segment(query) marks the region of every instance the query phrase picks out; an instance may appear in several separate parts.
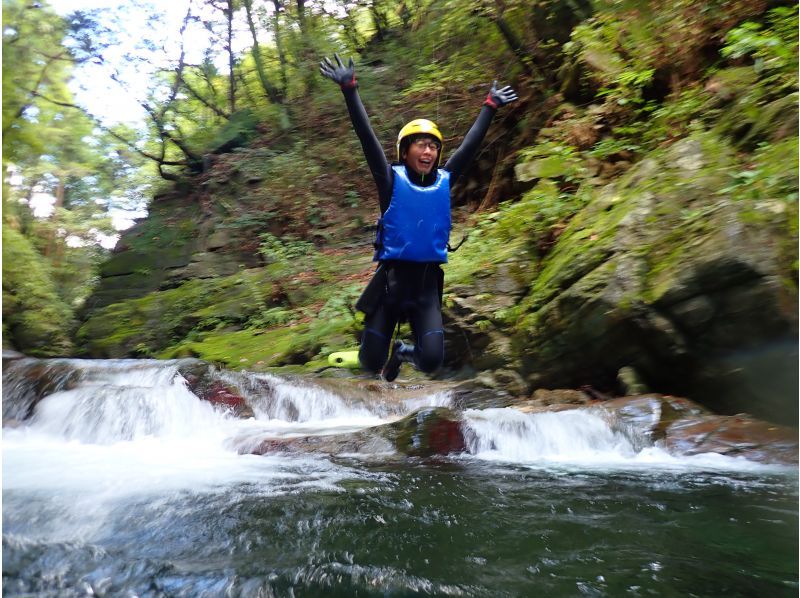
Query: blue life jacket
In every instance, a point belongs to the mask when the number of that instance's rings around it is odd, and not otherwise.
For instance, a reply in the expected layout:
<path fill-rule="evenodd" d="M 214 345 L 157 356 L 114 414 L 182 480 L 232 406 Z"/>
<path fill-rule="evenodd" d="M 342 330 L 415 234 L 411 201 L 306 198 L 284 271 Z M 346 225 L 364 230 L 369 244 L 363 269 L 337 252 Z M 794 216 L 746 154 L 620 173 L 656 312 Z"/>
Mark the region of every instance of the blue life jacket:
<path fill-rule="evenodd" d="M 395 165 L 393 189 L 389 207 L 378 222 L 375 261 L 395 260 L 443 263 L 447 263 L 447 247 L 451 226 L 450 197 L 450 173 L 445 170 L 437 170 L 437 179 L 432 185 L 425 187 L 414 185 L 409 179 L 404 165 Z"/>

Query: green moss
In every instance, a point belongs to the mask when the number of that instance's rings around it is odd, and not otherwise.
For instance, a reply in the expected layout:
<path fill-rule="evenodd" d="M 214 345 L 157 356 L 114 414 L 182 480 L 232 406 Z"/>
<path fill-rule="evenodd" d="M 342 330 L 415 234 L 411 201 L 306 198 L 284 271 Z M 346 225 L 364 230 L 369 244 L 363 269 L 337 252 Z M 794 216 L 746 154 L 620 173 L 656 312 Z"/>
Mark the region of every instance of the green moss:
<path fill-rule="evenodd" d="M 169 358 L 190 355 L 221 364 L 232 369 L 264 370 L 270 368 L 293 365 L 304 366 L 305 370 L 315 369 L 327 364 L 327 354 L 353 343 L 353 324 L 352 320 L 338 319 L 326 322 L 317 321 L 263 330 L 222 331 L 204 334 L 202 339 L 194 342 L 182 342 L 159 353 L 158 358 Z"/>
<path fill-rule="evenodd" d="M 450 262 L 446 268 L 448 284 L 468 283 L 474 279 L 493 275 L 501 264 L 538 261 L 551 241 L 553 229 L 564 225 L 584 203 L 588 197 L 581 190 L 574 194 L 561 193 L 556 184 L 548 180 L 542 180 L 517 202 L 501 204 L 497 211 L 483 215 L 477 224 L 468 231 L 468 240 L 458 251 L 450 255 Z M 534 270 L 516 268 L 515 272 L 526 284 Z M 452 238 L 458 238 L 458 233 L 453 233 Z"/>
<path fill-rule="evenodd" d="M 165 350 L 158 354 L 158 358 L 173 358 L 187 353 L 205 360 L 221 364 L 228 368 L 235 369 L 245 368 L 258 370 L 273 365 L 280 365 L 290 345 L 295 331 L 289 327 L 267 331 L 243 330 L 207 334 L 202 340 L 195 342 L 181 343 Z"/>
<path fill-rule="evenodd" d="M 264 282 L 262 274 L 257 272 L 243 272 L 232 276 L 216 279 L 191 280 L 173 289 L 149 293 L 143 297 L 119 302 L 94 311 L 78 332 L 78 338 L 91 354 L 120 356 L 140 352 L 157 353 L 172 343 L 184 339 L 193 329 L 206 330 L 229 324 L 243 324 L 262 309 L 272 288 L 270 284 Z"/>
<path fill-rule="evenodd" d="M 620 195 L 611 190 L 604 198 L 592 204 L 574 217 L 567 228 L 559 238 L 558 242 L 542 263 L 539 272 L 532 284 L 530 293 L 522 303 L 523 309 L 535 311 L 550 301 L 558 293 L 564 290 L 587 273 L 592 271 L 612 254 L 617 225 L 628 213 L 627 206 Z"/>
<path fill-rule="evenodd" d="M 614 303 L 620 310 L 633 309 L 637 304 L 654 302 L 674 285 L 674 279 L 686 262 L 712 253 L 724 240 L 716 238 L 727 228 L 729 220 L 736 217 L 728 201 L 714 195 L 729 182 L 737 164 L 729 145 L 717 135 L 699 130 L 681 144 L 656 151 L 613 186 L 609 186 L 585 208 L 574 216 L 554 247 L 543 259 L 528 294 L 514 311 L 518 319 L 516 330 L 532 336 L 547 335 L 546 331 L 570 327 L 561 314 L 577 314 L 582 304 L 591 304 L 612 282 L 614 276 L 623 276 L 626 286 L 615 289 Z M 627 262 L 623 264 L 614 258 L 625 254 Z M 785 171 L 778 167 L 775 174 Z"/>

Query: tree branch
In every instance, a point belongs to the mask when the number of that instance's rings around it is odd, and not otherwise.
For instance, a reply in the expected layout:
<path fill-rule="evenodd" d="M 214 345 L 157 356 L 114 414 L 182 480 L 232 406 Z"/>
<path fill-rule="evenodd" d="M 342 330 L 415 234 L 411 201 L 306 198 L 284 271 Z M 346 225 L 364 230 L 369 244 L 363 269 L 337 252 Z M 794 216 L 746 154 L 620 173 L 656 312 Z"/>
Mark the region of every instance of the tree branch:
<path fill-rule="evenodd" d="M 192 96 L 219 116 L 227 120 L 230 119 L 230 115 L 209 100 L 205 98 L 195 89 L 191 86 L 184 76 L 182 79 L 183 86 L 190 92 Z"/>
<path fill-rule="evenodd" d="M 105 125 L 82 107 L 73 103 L 56 100 L 48 97 L 38 92 L 30 91 L 32 95 L 52 104 L 78 110 L 88 117 L 96 126 L 122 143 L 131 150 L 146 158 L 166 166 L 187 166 L 187 161 L 169 161 L 164 159 L 163 152 L 161 157 L 157 156 L 139 148 L 132 142 Z"/>
<path fill-rule="evenodd" d="M 65 51 L 53 57 L 48 57 L 47 61 L 44 65 L 36 81 L 32 90 L 28 90 L 28 95 L 31 97 L 36 97 L 39 89 L 44 83 L 48 68 L 61 56 L 67 52 Z M 15 122 L 23 115 L 25 111 L 31 104 L 29 103 L 23 102 L 17 110 L 12 118 L 10 118 L 6 124 L 5 122 L 2 131 L 3 135 L 7 134 Z"/>

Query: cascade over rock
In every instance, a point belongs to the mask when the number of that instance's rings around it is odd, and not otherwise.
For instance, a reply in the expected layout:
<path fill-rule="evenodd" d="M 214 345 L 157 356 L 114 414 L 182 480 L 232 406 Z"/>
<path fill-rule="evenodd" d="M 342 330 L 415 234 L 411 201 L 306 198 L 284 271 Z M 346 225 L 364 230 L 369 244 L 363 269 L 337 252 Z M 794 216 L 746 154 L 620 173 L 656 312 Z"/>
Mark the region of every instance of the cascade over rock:
<path fill-rule="evenodd" d="M 449 408 L 428 408 L 420 410 L 391 425 L 395 433 L 395 444 L 402 453 L 411 456 L 427 457 L 434 455 L 443 455 L 463 452 L 466 447 L 463 431 L 458 416 Z"/>
<path fill-rule="evenodd" d="M 241 418 L 253 417 L 253 411 L 239 391 L 235 386 L 222 380 L 214 366 L 200 360 L 192 359 L 185 359 L 178 362 L 178 371 L 186 381 L 188 387 L 197 397 L 210 403 Z"/>
<path fill-rule="evenodd" d="M 93 438 L 108 442 L 119 440 L 114 434 L 150 433 L 169 430 L 190 431 L 181 421 L 187 416 L 196 417 L 195 425 L 227 421 L 243 424 L 225 443 L 239 454 L 316 453 L 332 455 L 365 454 L 392 457 L 431 457 L 469 452 L 476 435 L 468 420 L 477 413 L 482 421 L 491 422 L 494 413 L 504 413 L 517 434 L 540 415 L 573 412 L 590 415 L 637 452 L 655 445 L 679 458 L 704 453 L 718 453 L 764 463 L 794 464 L 799 456 L 796 430 L 741 414 L 734 416 L 717 415 L 688 399 L 652 393 L 599 401 L 583 391 L 566 389 L 540 390 L 530 399 L 520 399 L 474 380 L 459 383 L 389 384 L 353 379 L 293 379 L 222 370 L 202 360 L 189 359 L 169 361 L 115 360 L 108 361 L 46 360 L 8 356 L 3 363 L 3 402 L 4 426 L 35 425 L 37 418 L 80 439 Z M 344 416 L 361 420 L 348 431 L 314 432 L 325 420 Z M 199 407 L 208 401 L 217 409 L 216 420 L 206 407 L 193 412 L 192 401 Z M 100 418 L 81 432 L 78 422 L 81 417 Z M 66 416 L 58 404 L 70 404 L 69 423 L 55 420 Z M 297 427 L 301 434 L 281 432 L 288 425 Z M 32 418 L 39 402 L 45 399 L 43 412 Z M 277 429 L 260 426 L 259 422 L 279 422 Z"/>

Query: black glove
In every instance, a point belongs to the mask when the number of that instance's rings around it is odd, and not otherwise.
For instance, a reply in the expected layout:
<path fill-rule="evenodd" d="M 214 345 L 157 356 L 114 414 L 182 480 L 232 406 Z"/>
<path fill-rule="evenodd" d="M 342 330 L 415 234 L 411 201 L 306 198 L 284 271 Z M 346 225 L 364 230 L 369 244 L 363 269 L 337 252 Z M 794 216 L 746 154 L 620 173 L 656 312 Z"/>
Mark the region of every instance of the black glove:
<path fill-rule="evenodd" d="M 351 57 L 346 67 L 338 55 L 334 54 L 336 61 L 339 65 L 334 65 L 332 61 L 326 57 L 320 62 L 320 71 L 323 76 L 329 78 L 344 88 L 352 88 L 357 86 L 355 75 L 355 71 L 353 59 Z"/>
<path fill-rule="evenodd" d="M 487 105 L 495 109 L 515 101 L 519 98 L 516 93 L 509 85 L 497 90 L 497 82 L 495 79 L 483 105 Z"/>

